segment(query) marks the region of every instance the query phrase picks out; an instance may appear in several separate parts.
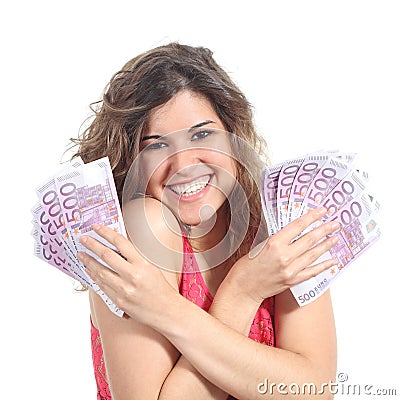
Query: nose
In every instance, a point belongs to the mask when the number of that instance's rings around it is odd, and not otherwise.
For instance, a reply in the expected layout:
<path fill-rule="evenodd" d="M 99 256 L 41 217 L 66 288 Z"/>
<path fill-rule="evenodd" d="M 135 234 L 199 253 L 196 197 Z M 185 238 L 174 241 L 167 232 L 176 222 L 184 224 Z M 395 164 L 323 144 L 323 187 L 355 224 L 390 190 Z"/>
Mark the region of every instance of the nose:
<path fill-rule="evenodd" d="M 169 168 L 170 176 L 177 175 L 183 177 L 189 177 L 193 175 L 194 171 L 198 168 L 199 162 L 198 152 L 193 149 L 180 149 L 173 153 L 169 159 Z"/>

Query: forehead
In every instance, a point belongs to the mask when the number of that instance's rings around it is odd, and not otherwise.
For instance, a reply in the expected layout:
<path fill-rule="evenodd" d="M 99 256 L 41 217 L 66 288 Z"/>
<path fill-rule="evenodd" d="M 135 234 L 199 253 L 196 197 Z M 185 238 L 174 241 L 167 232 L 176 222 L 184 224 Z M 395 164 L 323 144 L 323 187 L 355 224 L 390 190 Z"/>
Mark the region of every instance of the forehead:
<path fill-rule="evenodd" d="M 148 123 L 147 133 L 157 133 L 161 135 L 180 130 L 189 128 L 202 122 L 208 120 L 215 122 L 215 128 L 224 129 L 224 126 L 208 99 L 204 96 L 190 91 L 181 91 L 165 104 L 158 107 L 151 112 Z"/>

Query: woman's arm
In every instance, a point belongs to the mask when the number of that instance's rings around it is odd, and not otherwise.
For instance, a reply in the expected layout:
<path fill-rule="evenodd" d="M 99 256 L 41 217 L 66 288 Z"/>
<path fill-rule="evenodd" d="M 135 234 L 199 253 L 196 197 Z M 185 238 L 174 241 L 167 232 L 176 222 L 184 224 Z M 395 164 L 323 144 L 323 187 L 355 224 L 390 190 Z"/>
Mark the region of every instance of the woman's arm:
<path fill-rule="evenodd" d="M 273 348 L 253 341 L 227 325 L 227 318 L 217 319 L 196 309 L 188 302 L 181 304 L 182 317 L 172 323 L 163 324 L 160 333 L 169 339 L 196 370 L 205 378 L 226 392 L 240 399 L 264 399 L 268 389 L 268 397 L 273 399 L 284 398 L 292 394 L 289 390 L 299 388 L 298 399 L 309 399 L 315 394 L 322 399 L 332 398 L 328 388 L 329 381 L 335 379 L 336 361 L 336 344 L 334 322 L 329 293 L 325 293 L 317 300 L 303 308 L 299 307 L 290 292 L 286 292 L 276 296 L 276 338 L 278 348 Z M 307 389 L 302 393 L 302 387 Z"/>

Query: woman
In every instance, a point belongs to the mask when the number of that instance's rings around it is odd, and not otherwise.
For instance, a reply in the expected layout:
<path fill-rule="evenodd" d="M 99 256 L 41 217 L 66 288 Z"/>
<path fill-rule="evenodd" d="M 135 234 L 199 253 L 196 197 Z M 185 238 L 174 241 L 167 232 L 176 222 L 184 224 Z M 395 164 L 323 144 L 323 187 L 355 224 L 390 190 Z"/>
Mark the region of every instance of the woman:
<path fill-rule="evenodd" d="M 172 43 L 149 51 L 131 60 L 113 77 L 96 112 L 96 117 L 79 142 L 78 154 L 86 162 L 105 156 L 110 158 L 119 195 L 123 198 L 124 216 L 130 240 L 102 226 L 93 227 L 96 232 L 119 250 L 118 254 L 92 238 L 83 236 L 81 242 L 113 269 L 107 269 L 84 252 L 79 255 L 89 274 L 105 293 L 125 312 L 127 319 L 114 316 L 99 297 L 90 292 L 93 352 L 99 399 L 223 399 L 232 396 L 238 399 L 255 399 L 266 397 L 259 385 L 267 380 L 274 385 L 314 383 L 317 388 L 335 378 L 336 362 L 336 344 L 334 322 L 329 292 L 305 307 L 299 308 L 288 288 L 334 265 L 334 259 L 306 268 L 334 245 L 336 237 L 325 238 L 337 229 L 336 224 L 325 224 L 293 242 L 304 229 L 322 216 L 325 210 L 312 211 L 292 223 L 270 238 L 265 237 L 257 185 L 264 142 L 255 132 L 250 107 L 245 97 L 213 59 L 210 50 Z M 269 395 L 274 399 L 285 395 L 275 388 Z M 259 243 L 251 257 L 248 252 Z M 321 393 L 323 398 L 331 397 L 329 393 Z"/>

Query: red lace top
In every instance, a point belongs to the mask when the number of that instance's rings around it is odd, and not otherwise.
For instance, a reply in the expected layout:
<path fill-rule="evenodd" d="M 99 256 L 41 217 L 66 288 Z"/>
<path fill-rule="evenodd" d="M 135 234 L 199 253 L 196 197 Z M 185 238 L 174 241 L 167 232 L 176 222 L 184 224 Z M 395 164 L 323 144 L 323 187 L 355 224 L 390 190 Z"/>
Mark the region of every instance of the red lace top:
<path fill-rule="evenodd" d="M 182 268 L 182 272 L 179 284 L 179 290 L 180 294 L 200 307 L 207 312 L 213 300 L 213 297 L 207 287 L 200 271 L 192 249 L 188 241 L 184 237 L 184 256 Z M 275 345 L 273 316 L 274 318 L 274 298 L 272 297 L 265 300 L 260 306 L 253 321 L 248 337 L 255 341 L 271 346 Z M 97 400 L 112 400 L 107 380 L 102 348 L 100 335 L 98 330 L 91 323 L 91 335 L 92 357 L 97 388 Z M 233 400 L 233 397 L 227 398 Z"/>

